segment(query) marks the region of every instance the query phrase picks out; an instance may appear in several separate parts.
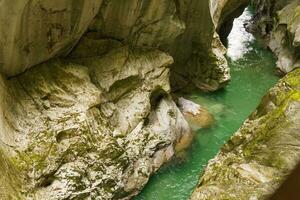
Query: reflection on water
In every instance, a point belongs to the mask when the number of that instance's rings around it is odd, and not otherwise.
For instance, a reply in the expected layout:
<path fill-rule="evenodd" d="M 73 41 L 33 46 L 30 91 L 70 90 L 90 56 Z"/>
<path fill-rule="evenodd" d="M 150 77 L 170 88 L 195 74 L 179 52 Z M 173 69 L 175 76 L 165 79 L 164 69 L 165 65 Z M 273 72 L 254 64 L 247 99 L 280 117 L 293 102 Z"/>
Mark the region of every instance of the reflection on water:
<path fill-rule="evenodd" d="M 228 47 L 227 56 L 234 61 L 235 61 L 243 57 L 243 55 L 252 50 L 249 46 L 250 43 L 254 41 L 254 39 L 253 35 L 247 32 L 244 27 L 244 23 L 249 21 L 250 20 L 252 16 L 250 10 L 247 8 L 241 16 L 237 19 L 234 22 L 232 30 L 229 36 L 228 37 Z"/>
<path fill-rule="evenodd" d="M 212 128 L 199 130 L 192 146 L 186 154 L 185 162 L 172 162 L 162 168 L 157 174 L 152 177 L 140 195 L 135 198 L 135 200 L 183 200 L 188 199 L 199 179 L 200 174 L 209 160 L 215 156 L 221 147 L 240 126 L 252 111 L 254 111 L 261 98 L 267 91 L 272 86 L 276 83 L 277 79 L 273 74 L 273 70 L 275 66 L 275 61 L 271 53 L 262 48 L 249 33 L 245 34 L 242 24 L 249 19 L 250 12 L 247 9 L 244 14 L 234 22 L 233 32 L 229 35 L 229 47 L 228 56 L 232 59 L 229 59 L 229 64 L 231 69 L 232 81 L 225 89 L 209 94 L 204 94 L 200 92 L 194 92 L 186 98 L 188 98 L 208 108 L 208 110 L 214 114 L 216 119 L 216 124 Z"/>

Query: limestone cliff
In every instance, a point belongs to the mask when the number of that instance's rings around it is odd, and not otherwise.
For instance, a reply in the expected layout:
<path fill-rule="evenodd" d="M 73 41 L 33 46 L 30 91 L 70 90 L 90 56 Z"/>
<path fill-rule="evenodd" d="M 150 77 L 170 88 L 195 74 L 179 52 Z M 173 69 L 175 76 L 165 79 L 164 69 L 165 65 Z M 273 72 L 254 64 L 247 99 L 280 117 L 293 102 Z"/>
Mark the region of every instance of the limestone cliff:
<path fill-rule="evenodd" d="M 226 50 L 219 38 L 217 31 L 224 27 L 228 26 L 238 14 L 237 10 L 243 8 L 247 5 L 248 0 L 237 1 L 233 0 L 219 1 L 213 0 L 209 1 L 187 0 L 180 1 L 168 0 L 156 0 L 152 1 L 146 0 L 141 1 L 135 0 L 120 1 L 116 0 L 109 0 L 101 7 L 96 19 L 90 29 L 97 32 L 103 37 L 113 38 L 130 44 L 134 46 L 145 46 L 158 48 L 171 54 L 174 58 L 175 62 L 171 69 L 171 78 L 173 85 L 173 89 L 181 88 L 191 83 L 197 87 L 207 91 L 212 91 L 224 86 L 230 79 L 229 70 L 225 56 Z"/>
<path fill-rule="evenodd" d="M 294 168 L 300 160 L 300 151 L 298 147 L 300 143 L 299 135 L 300 125 L 300 68 L 288 74 L 274 87 L 266 95 L 257 109 L 244 124 L 237 133 L 234 134 L 230 140 L 213 160 L 210 161 L 196 189 L 193 193 L 191 198 L 192 200 L 219 199 L 265 199 L 272 194 Z"/>
<path fill-rule="evenodd" d="M 189 145 L 192 136 L 190 128 L 170 96 L 170 72 L 174 90 L 191 84 L 206 91 L 212 91 L 224 86 L 229 80 L 229 70 L 224 55 L 226 51 L 218 34 L 227 35 L 225 29 L 229 27 L 233 19 L 246 4 L 247 0 L 240 1 L 232 0 L 221 1 L 175 0 L 44 0 L 1 0 L 0 5 L 0 194 L 0 199 L 128 199 L 140 191 L 151 175 L 164 163 L 170 160 L 176 151 L 180 151 Z"/>
<path fill-rule="evenodd" d="M 23 186 L 18 188 L 21 192 L 24 199 L 78 199 L 91 198 L 112 199 L 130 197 L 143 187 L 150 175 L 174 155 L 175 149 L 180 150 L 177 145 L 182 137 L 192 136 L 189 127 L 169 95 L 169 65 L 173 62 L 171 57 L 159 51 L 136 49 L 130 49 L 126 47 L 119 47 L 102 57 L 75 58 L 64 60 L 54 60 L 31 69 L 24 74 L 5 82 L 6 92 L 1 94 L 5 106 L 1 108 L 8 127 L 7 132 L 1 129 L 1 139 L 11 163 L 18 172 Z M 1 164 L 1 173 L 7 173 L 3 169 Z"/>
<path fill-rule="evenodd" d="M 74 0 L 52 1 L 28 0 L 20 2 L 3 0 L 0 7 L 0 27 L 2 27 L 0 34 L 0 69 L 5 75 L 12 76 L 18 74 L 35 65 L 45 61 L 55 56 L 63 56 L 69 53 L 89 26 L 91 31 L 95 31 L 102 37 L 118 40 L 133 46 L 145 46 L 162 50 L 171 54 L 175 61 L 172 71 L 173 89 L 180 88 L 190 84 L 207 91 L 212 91 L 224 86 L 230 79 L 229 70 L 225 57 L 226 50 L 220 40 L 218 33 L 225 39 L 233 20 L 247 4 L 248 0 L 237 1 L 233 0 L 220 1 L 214 0 L 197 1 L 193 0 L 176 1 L 172 0 L 141 0 L 128 0 L 124 1 L 114 0 L 100 0 L 92 1 Z M 91 22 L 97 13 L 96 19 Z"/>
<path fill-rule="evenodd" d="M 103 0 L 50 0 L 2 0 L 0 3 L 0 25 L 1 29 L 0 34 L 0 71 L 9 76 L 18 74 L 35 65 L 45 61 L 55 56 L 68 53 L 77 42 L 86 30 L 90 23 L 97 13 L 99 8 Z"/>
<path fill-rule="evenodd" d="M 257 29 L 266 39 L 268 45 L 270 49 L 274 52 L 278 59 L 277 64 L 277 68 L 279 72 L 284 74 L 289 72 L 295 68 L 300 67 L 299 53 L 300 43 L 300 0 L 274 0 L 270 1 L 258 0 L 253 0 L 254 5 L 256 14 L 254 20 Z"/>

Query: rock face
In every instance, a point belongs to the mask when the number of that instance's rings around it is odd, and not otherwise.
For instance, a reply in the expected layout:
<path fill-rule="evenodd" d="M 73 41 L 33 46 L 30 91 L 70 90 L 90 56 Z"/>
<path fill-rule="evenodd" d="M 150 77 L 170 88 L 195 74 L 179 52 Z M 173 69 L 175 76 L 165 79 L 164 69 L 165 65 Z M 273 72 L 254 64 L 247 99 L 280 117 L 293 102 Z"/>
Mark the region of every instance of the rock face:
<path fill-rule="evenodd" d="M 206 91 L 215 90 L 225 85 L 229 79 L 229 70 L 224 55 L 226 51 L 217 33 L 227 34 L 225 27 L 229 27 L 239 10 L 244 7 L 247 1 L 227 0 L 223 1 L 173 0 L 123 0 L 1 0 L 0 5 L 0 186 L 0 199 L 127 199 L 136 194 L 146 183 L 150 175 L 164 163 L 171 159 L 174 153 L 188 147 L 192 137 L 190 128 L 170 96 L 170 72 L 174 88 L 193 85 Z"/>
<path fill-rule="evenodd" d="M 291 172 L 300 160 L 300 152 L 299 148 L 300 142 L 299 134 L 300 126 L 300 69 L 291 72 L 287 75 L 273 88 L 268 93 L 263 99 L 257 110 L 253 113 L 240 129 L 230 140 L 213 160 L 211 160 L 200 180 L 199 185 L 193 193 L 191 198 L 192 200 L 217 199 L 264 199 L 270 196 L 284 180 L 287 175 Z"/>
<path fill-rule="evenodd" d="M 219 38 L 218 31 L 224 38 L 230 29 L 230 25 L 240 10 L 246 6 L 247 0 L 238 1 L 234 0 L 219 1 L 215 0 L 198 1 L 194 0 L 175 1 L 171 0 L 145 0 L 141 1 L 135 0 L 128 0 L 120 2 L 119 0 L 98 0 L 94 1 L 72 0 L 55 1 L 28 0 L 20 2 L 5 0 L 0 4 L 0 26 L 2 30 L 0 34 L 0 71 L 9 76 L 14 76 L 37 64 L 45 61 L 53 57 L 67 55 L 90 25 L 89 30 L 97 32 L 102 37 L 118 40 L 133 46 L 143 46 L 160 49 L 172 55 L 175 61 L 172 71 L 172 82 L 175 89 L 191 84 L 203 90 L 212 91 L 224 86 L 230 79 L 229 70 L 225 57 L 226 50 Z M 96 19 L 90 23 L 97 13 Z"/>
<path fill-rule="evenodd" d="M 158 48 L 172 55 L 175 61 L 171 71 L 171 77 L 173 89 L 181 88 L 191 83 L 197 87 L 207 91 L 212 91 L 224 86 L 230 80 L 229 69 L 225 57 L 226 50 L 220 40 L 216 31 L 222 28 L 225 21 L 232 22 L 238 7 L 245 7 L 248 1 L 247 0 L 239 1 L 229 0 L 220 2 L 215 0 L 207 1 L 185 0 L 181 1 L 165 0 L 156 0 L 152 1 L 146 0 L 141 1 L 135 0 L 120 1 L 116 0 L 111 0 L 105 2 L 101 8 L 98 15 L 90 29 L 97 32 L 102 37 L 116 39 L 134 46 L 144 46 L 154 48 Z"/>
<path fill-rule="evenodd" d="M 16 0 L 2 0 L 0 6 L 0 25 L 1 29 L 0 34 L 0 71 L 9 76 L 18 74 L 33 66 L 49 59 L 57 55 L 68 53 L 77 42 L 85 31 L 97 13 L 99 8 L 102 3 L 102 0 L 87 1 L 83 0 L 24 0 L 20 1 Z"/>
<path fill-rule="evenodd" d="M 6 89 L 2 94 L 4 107 L 0 105 L 8 128 L 6 132 L 1 129 L 1 140 L 5 146 L 5 155 L 1 153 L 0 159 L 5 156 L 9 157 L 11 164 L 20 175 L 24 187 L 20 188 L 24 199 L 82 199 L 86 198 L 119 199 L 130 196 L 138 192 L 148 180 L 149 176 L 174 155 L 175 149 L 181 151 L 176 145 L 183 137 L 192 136 L 188 125 L 169 95 L 169 65 L 173 62 L 171 57 L 159 51 L 154 50 L 130 49 L 126 47 L 119 47 L 102 57 L 74 58 L 81 53 L 75 51 L 72 59 L 64 60 L 54 60 L 31 69 L 24 74 L 5 82 Z M 1 173 L 7 173 L 3 169 L 5 164 L 1 163 Z"/>
<path fill-rule="evenodd" d="M 299 53 L 300 43 L 300 0 L 288 0 L 275 1 L 253 0 L 253 4 L 255 5 L 256 15 L 254 19 L 257 27 L 261 34 L 267 38 L 268 45 L 278 58 L 277 65 L 279 72 L 285 74 L 296 68 L 300 67 Z"/>

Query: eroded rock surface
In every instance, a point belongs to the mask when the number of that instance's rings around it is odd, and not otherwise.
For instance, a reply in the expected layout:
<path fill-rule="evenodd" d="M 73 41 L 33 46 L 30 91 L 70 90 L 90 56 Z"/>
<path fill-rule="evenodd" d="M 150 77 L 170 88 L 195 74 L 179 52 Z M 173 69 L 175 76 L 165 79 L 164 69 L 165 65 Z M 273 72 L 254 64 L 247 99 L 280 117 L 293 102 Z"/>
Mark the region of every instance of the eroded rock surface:
<path fill-rule="evenodd" d="M 219 31 L 225 38 L 233 20 L 237 15 L 237 11 L 246 6 L 248 0 L 238 1 L 234 0 L 218 1 L 213 0 L 197 1 L 192 0 L 176 1 L 172 0 L 150 1 L 127 0 L 121 2 L 117 0 L 98 0 L 92 1 L 74 0 L 52 1 L 28 0 L 20 2 L 5 0 L 0 5 L 0 18 L 2 30 L 0 34 L 0 69 L 6 76 L 14 76 L 33 66 L 56 56 L 66 56 L 75 45 L 90 25 L 90 31 L 95 31 L 105 39 L 109 38 L 122 41 L 133 46 L 145 46 L 162 50 L 171 54 L 174 58 L 175 64 L 172 70 L 172 76 L 174 88 L 181 88 L 190 83 L 199 88 L 209 91 L 223 87 L 230 79 L 229 71 L 225 57 L 226 50 L 219 38 Z"/>
<path fill-rule="evenodd" d="M 0 25 L 1 29 L 0 34 L 0 71 L 9 76 L 13 76 L 18 74 L 35 65 L 45 61 L 57 55 L 62 55 L 68 53 L 81 37 L 88 27 L 92 20 L 98 12 L 98 10 L 102 3 L 102 0 L 87 1 L 83 0 L 2 0 L 0 4 Z"/>
<path fill-rule="evenodd" d="M 89 26 L 89 30 L 96 32 L 104 39 L 111 38 L 133 46 L 145 46 L 159 49 L 171 54 L 175 61 L 172 71 L 172 82 L 175 89 L 184 87 L 190 84 L 206 91 L 212 91 L 224 86 L 230 79 L 229 70 L 225 56 L 226 50 L 219 38 L 218 32 L 224 39 L 229 32 L 234 18 L 238 16 L 247 4 L 247 0 L 238 1 L 234 0 L 219 1 L 213 0 L 198 1 L 194 0 L 175 1 L 171 0 L 147 0 L 143 1 L 133 0 L 120 1 L 116 0 L 98 0 L 92 1 L 74 0 L 52 1 L 30 0 L 19 2 L 6 0 L 1 3 L 0 8 L 1 13 L 0 18 L 2 30 L 0 34 L 0 70 L 8 76 L 14 76 L 37 64 L 45 61 L 55 56 L 64 56 L 69 53 Z"/>
<path fill-rule="evenodd" d="M 55 60 L 34 68 L 22 75 L 5 82 L 5 89 L 2 96 L 4 100 L 2 109 L 9 133 L 1 130 L 1 140 L 4 144 L 7 156 L 20 175 L 23 187 L 18 188 L 22 193 L 24 199 L 83 199 L 87 198 L 98 199 L 114 199 L 127 198 L 139 191 L 148 180 L 149 176 L 174 155 L 176 145 L 183 136 L 192 136 L 188 125 L 169 95 L 169 66 L 173 61 L 171 57 L 159 51 L 153 50 L 130 49 L 126 47 L 121 47 L 111 51 L 103 57 L 74 58 L 66 60 Z"/>
<path fill-rule="evenodd" d="M 229 69 L 224 55 L 226 51 L 217 33 L 228 34 L 223 29 L 230 26 L 234 17 L 248 1 L 184 0 L 143 1 L 135 0 L 25 0 L 21 1 L 1 0 L 0 5 L 0 72 L 11 79 L 0 77 L 0 197 L 1 199 L 128 199 L 143 187 L 151 174 L 172 157 L 176 151 L 181 151 L 190 144 L 192 136 L 189 126 L 170 96 L 170 70 L 174 89 L 192 85 L 207 91 L 212 91 L 224 86 L 229 80 Z"/>
<path fill-rule="evenodd" d="M 192 200 L 219 199 L 265 199 L 271 195 L 300 161 L 300 152 L 299 148 L 300 142 L 299 134 L 300 126 L 300 69 L 291 72 L 285 77 L 274 87 L 268 92 L 255 112 L 249 118 L 239 130 L 222 149 L 216 157 L 210 161 L 203 174 L 197 188 L 193 193 L 191 198 Z"/>
<path fill-rule="evenodd" d="M 248 2 L 247 0 L 239 1 L 230 0 L 224 1 L 217 1 L 213 0 L 209 1 L 188 0 L 178 1 L 167 0 L 141 1 L 133 0 L 125 1 L 111 0 L 106 2 L 105 6 L 102 6 L 94 23 L 89 29 L 96 31 L 103 37 L 107 37 L 120 40 L 135 46 L 145 46 L 158 48 L 171 54 L 176 62 L 172 67 L 172 81 L 174 89 L 181 88 L 191 83 L 197 87 L 207 91 L 212 91 L 224 86 L 230 80 L 229 70 L 225 56 L 226 50 L 219 38 L 217 31 L 223 27 L 225 21 L 230 24 L 233 20 L 237 9 L 244 8 Z"/>
<path fill-rule="evenodd" d="M 296 68 L 300 67 L 299 53 L 300 43 L 300 0 L 282 0 L 278 1 L 253 0 L 254 6 L 255 4 L 256 15 L 254 19 L 257 27 L 261 34 L 266 37 L 268 45 L 278 58 L 277 64 L 277 68 L 279 72 L 285 74 Z"/>

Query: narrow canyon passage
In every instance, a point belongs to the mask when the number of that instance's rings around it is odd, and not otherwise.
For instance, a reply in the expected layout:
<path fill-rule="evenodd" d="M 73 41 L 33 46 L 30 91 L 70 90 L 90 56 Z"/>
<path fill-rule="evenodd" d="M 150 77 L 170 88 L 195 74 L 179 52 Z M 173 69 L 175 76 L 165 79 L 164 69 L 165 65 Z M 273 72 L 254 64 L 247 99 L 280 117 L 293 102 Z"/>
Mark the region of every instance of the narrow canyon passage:
<path fill-rule="evenodd" d="M 232 79 L 230 84 L 223 90 L 214 93 L 206 94 L 196 91 L 185 97 L 207 108 L 210 112 L 214 114 L 216 121 L 214 126 L 208 129 L 199 130 L 196 134 L 195 140 L 192 146 L 189 150 L 182 158 L 175 160 L 164 167 L 153 176 L 145 187 L 140 195 L 135 198 L 135 200 L 147 200 L 149 199 L 162 200 L 170 199 L 175 200 L 181 200 L 188 199 L 199 179 L 199 175 L 207 164 L 209 160 L 213 158 L 222 146 L 241 125 L 251 112 L 255 110 L 263 95 L 277 82 L 278 78 L 274 75 L 275 59 L 271 52 L 263 48 L 261 44 L 250 34 L 245 31 L 243 24 L 251 18 L 251 12 L 247 8 L 241 17 L 235 20 L 232 31 L 228 38 L 228 51 L 227 55 L 231 71 Z"/>
<path fill-rule="evenodd" d="M 0 0 L 0 195 L 0 200 L 198 200 L 249 200 L 268 199 L 273 195 L 300 162 L 300 0 L 96 0 L 92 1 L 78 0 L 30 0 L 22 1 Z"/>

